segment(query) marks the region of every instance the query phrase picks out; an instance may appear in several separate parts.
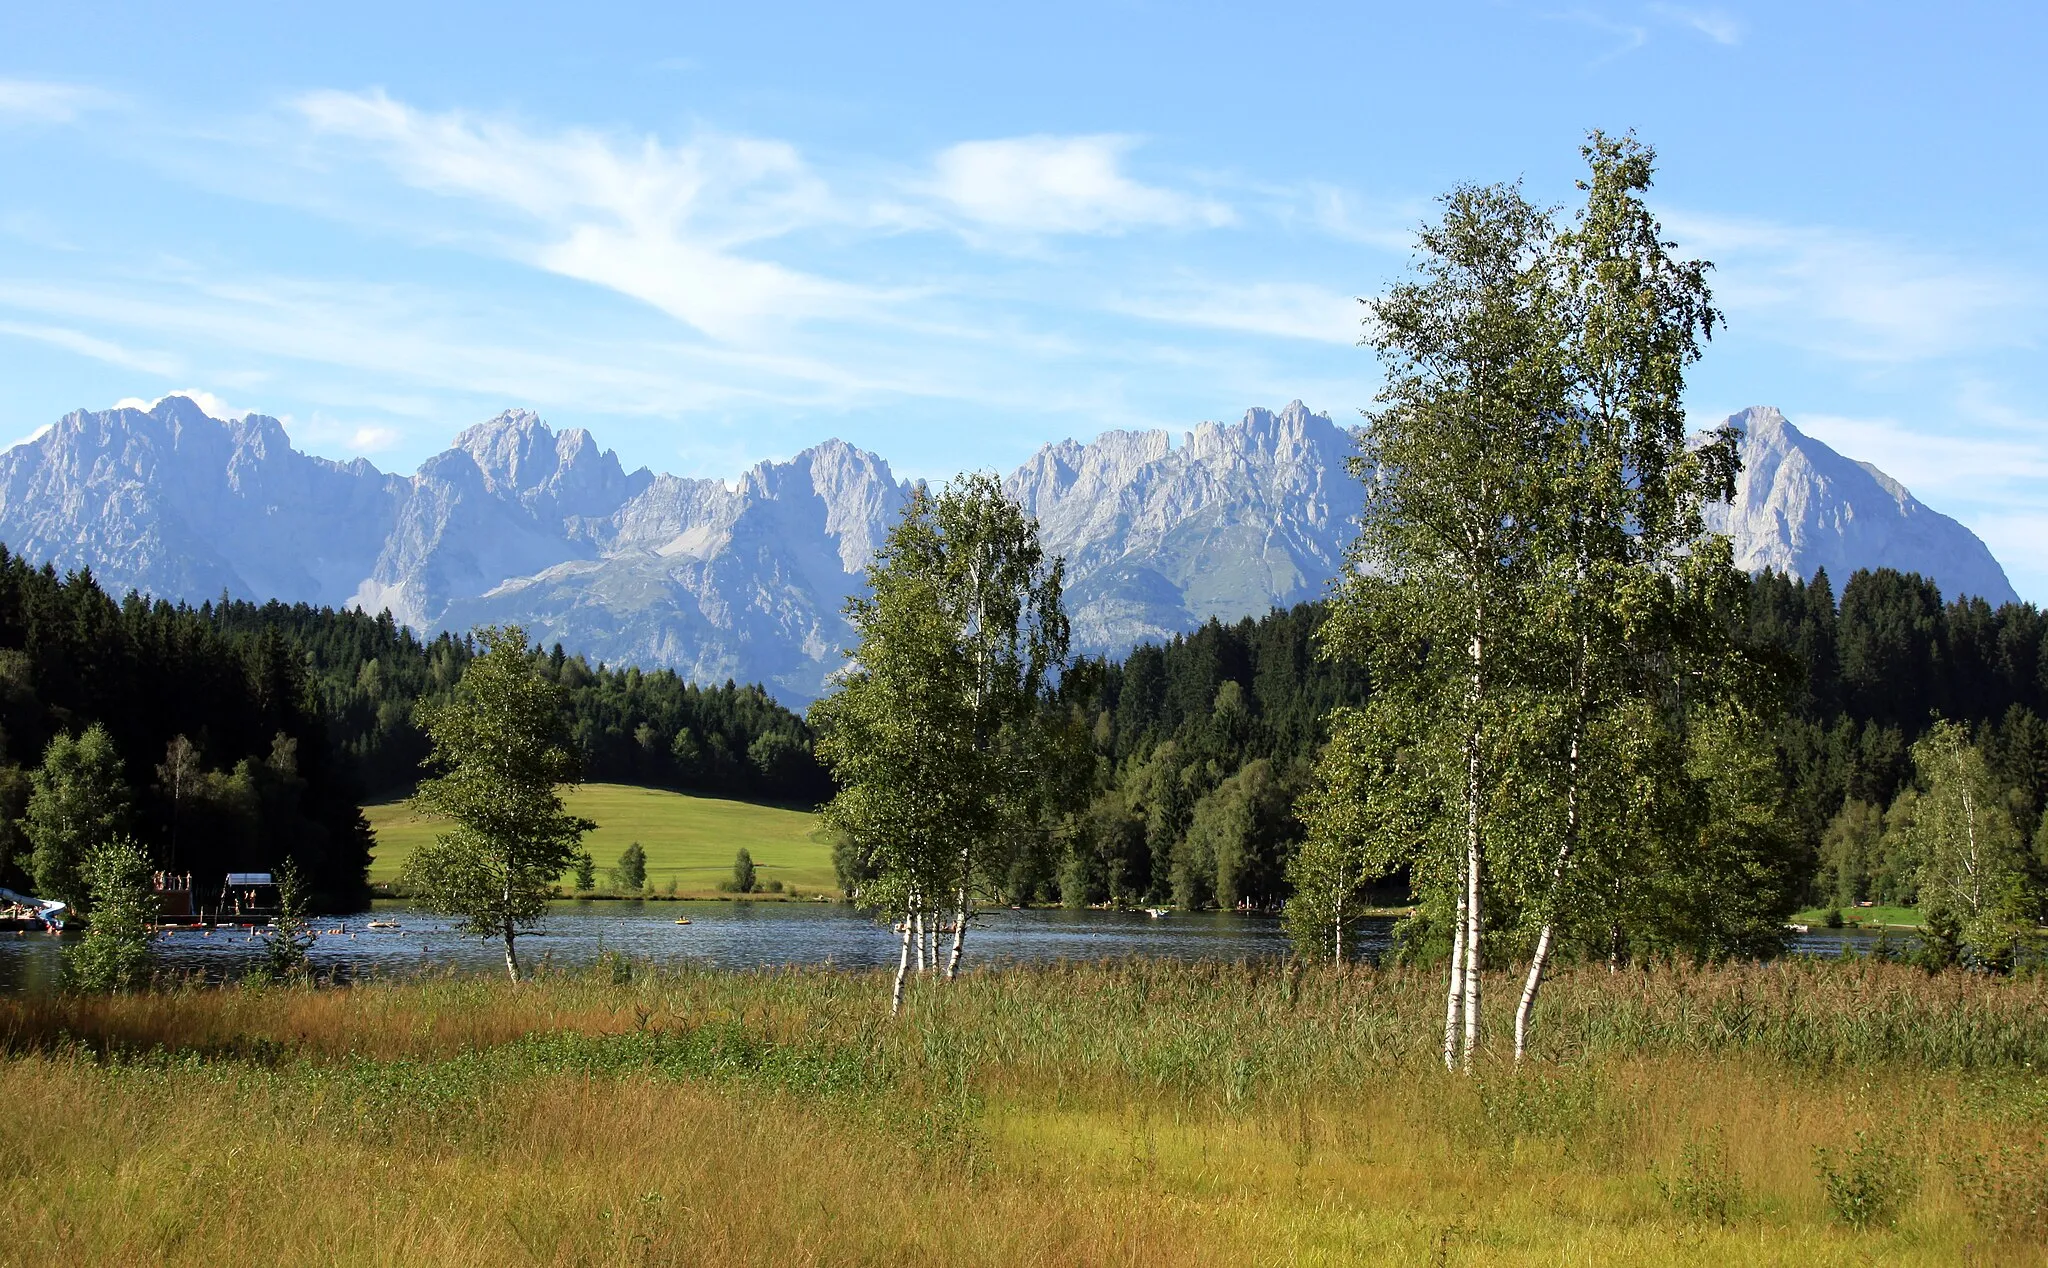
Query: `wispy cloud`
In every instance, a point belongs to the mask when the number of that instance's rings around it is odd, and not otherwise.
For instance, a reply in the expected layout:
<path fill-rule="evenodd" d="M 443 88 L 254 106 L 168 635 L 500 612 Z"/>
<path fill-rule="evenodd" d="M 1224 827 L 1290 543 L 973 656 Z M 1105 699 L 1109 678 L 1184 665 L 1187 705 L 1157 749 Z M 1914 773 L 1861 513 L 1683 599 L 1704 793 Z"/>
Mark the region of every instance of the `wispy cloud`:
<path fill-rule="evenodd" d="M 976 226 L 1025 234 L 1115 234 L 1142 227 L 1217 227 L 1235 222 L 1235 212 L 1222 202 L 1135 180 L 1124 171 L 1124 157 L 1136 146 L 1135 138 L 1113 135 L 1073 136 L 1034 136 L 957 143 L 938 154 L 928 190 L 940 203 Z"/>
<path fill-rule="evenodd" d="M 1853 360 L 1884 361 L 1927 358 L 2029 340 L 2031 331 L 2010 317 L 2037 303 L 2034 286 L 1968 260 L 1869 235 L 1833 228 L 1783 225 L 1768 220 L 1674 212 L 1664 222 L 1688 252 L 1696 252 L 1716 261 L 1715 286 L 1720 303 L 1738 320 L 1764 322 L 1784 341 Z"/>
<path fill-rule="evenodd" d="M 1665 3 L 1657 3 L 1650 6 L 1650 11 L 1672 22 L 1690 29 L 1719 45 L 1734 46 L 1741 42 L 1747 30 L 1740 19 L 1719 8 L 1697 8 Z"/>
<path fill-rule="evenodd" d="M 1622 57 L 1643 47 L 1650 41 L 1650 28 L 1642 23 L 1617 19 L 1599 11 L 1587 8 L 1574 8 L 1543 14 L 1550 20 L 1584 27 L 1607 38 L 1609 46 L 1592 61 L 1596 65 Z"/>
<path fill-rule="evenodd" d="M 539 268 L 619 291 L 657 307 L 714 339 L 745 340 L 767 326 L 810 318 L 853 316 L 887 301 L 883 293 L 748 256 L 740 248 L 840 218 L 826 189 L 787 143 L 706 133 L 672 146 L 652 137 L 631 139 L 585 130 L 534 132 L 502 119 L 420 111 L 381 93 L 328 92 L 301 95 L 294 106 L 316 135 L 355 142 L 402 181 L 423 191 L 471 199 L 524 218 L 528 231 L 511 235 L 512 250 Z"/>
<path fill-rule="evenodd" d="M 183 362 L 173 353 L 133 349 L 112 341 L 68 327 L 42 324 L 0 321 L 0 334 L 35 341 L 110 364 L 155 375 L 170 376 L 181 372 Z"/>
<path fill-rule="evenodd" d="M 1162 322 L 1255 334 L 1277 338 L 1349 345 L 1359 341 L 1362 308 L 1355 297 L 1312 285 L 1279 283 L 1255 283 L 1237 286 L 1196 285 L 1147 296 L 1120 296 L 1107 302 L 1111 310 Z"/>
<path fill-rule="evenodd" d="M 119 100 L 111 94 L 90 86 L 56 82 L 0 78 L 0 125 L 11 122 L 69 123 L 88 111 L 110 107 Z"/>

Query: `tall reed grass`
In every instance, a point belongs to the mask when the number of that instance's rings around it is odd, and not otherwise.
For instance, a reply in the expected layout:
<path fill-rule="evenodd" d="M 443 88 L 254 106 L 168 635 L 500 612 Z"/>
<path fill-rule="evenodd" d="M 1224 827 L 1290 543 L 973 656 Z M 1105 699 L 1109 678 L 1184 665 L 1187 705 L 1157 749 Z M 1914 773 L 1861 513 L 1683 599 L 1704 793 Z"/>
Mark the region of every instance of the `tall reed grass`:
<path fill-rule="evenodd" d="M 1517 1073 L 1494 1053 L 1470 1079 L 1437 1066 L 1438 980 L 1406 970 L 1125 963 L 991 971 L 915 992 L 904 1017 L 890 1020 L 879 975 L 821 970 L 554 975 L 516 989 L 481 977 L 310 990 L 193 988 L 130 996 L 18 998 L 0 1002 L 0 1096 L 24 1131 L 0 1164 L 12 1245 L 79 1262 L 201 1262 L 261 1247 L 264 1259 L 362 1263 L 1200 1263 L 1204 1262 L 1679 1263 L 2047 1263 L 2028 1209 L 2048 1172 L 2039 1144 L 2048 1128 L 2048 985 L 1861 964 L 1785 964 L 1562 974 L 1545 998 L 1538 1061 Z M 1845 1223 L 1815 1162 L 1874 1143 L 1911 1162 L 1923 1180 L 1887 1222 Z"/>

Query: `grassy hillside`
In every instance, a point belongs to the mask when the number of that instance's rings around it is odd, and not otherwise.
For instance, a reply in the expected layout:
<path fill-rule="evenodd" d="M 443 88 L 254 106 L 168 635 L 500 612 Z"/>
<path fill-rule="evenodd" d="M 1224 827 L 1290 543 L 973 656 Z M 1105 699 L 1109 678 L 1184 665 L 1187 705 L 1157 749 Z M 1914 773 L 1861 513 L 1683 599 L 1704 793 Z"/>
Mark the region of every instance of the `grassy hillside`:
<path fill-rule="evenodd" d="M 659 892 L 674 878 L 681 892 L 709 892 L 730 875 L 735 853 L 742 846 L 751 852 L 762 884 L 775 880 L 805 893 L 836 891 L 829 846 L 816 831 L 816 816 L 808 812 L 619 784 L 587 784 L 574 791 L 567 801 L 570 810 L 600 825 L 584 839 L 599 867 L 599 883 L 628 843 L 638 840 L 647 852 L 649 884 Z M 414 849 L 443 829 L 443 821 L 415 816 L 402 801 L 367 807 L 365 812 L 377 836 L 370 879 L 391 882 Z"/>

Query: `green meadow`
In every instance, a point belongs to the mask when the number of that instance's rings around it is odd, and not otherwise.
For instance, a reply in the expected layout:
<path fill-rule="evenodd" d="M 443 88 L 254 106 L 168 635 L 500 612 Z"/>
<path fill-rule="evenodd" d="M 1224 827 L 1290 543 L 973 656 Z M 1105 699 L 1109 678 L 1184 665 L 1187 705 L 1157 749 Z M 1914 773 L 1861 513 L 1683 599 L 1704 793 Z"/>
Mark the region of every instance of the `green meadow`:
<path fill-rule="evenodd" d="M 595 783 L 579 786 L 566 798 L 569 809 L 599 825 L 584 840 L 598 866 L 599 889 L 606 885 L 606 873 L 629 843 L 638 841 L 646 851 L 649 887 L 662 893 L 673 879 L 679 893 L 714 893 L 720 881 L 730 877 L 736 852 L 744 846 L 753 858 L 761 885 L 780 880 L 785 889 L 804 893 L 837 892 L 830 847 L 818 831 L 816 815 L 799 810 L 627 785 Z M 445 821 L 414 814 L 405 801 L 368 806 L 364 810 L 377 837 L 370 877 L 376 883 L 393 882 L 414 850 L 445 829 Z"/>

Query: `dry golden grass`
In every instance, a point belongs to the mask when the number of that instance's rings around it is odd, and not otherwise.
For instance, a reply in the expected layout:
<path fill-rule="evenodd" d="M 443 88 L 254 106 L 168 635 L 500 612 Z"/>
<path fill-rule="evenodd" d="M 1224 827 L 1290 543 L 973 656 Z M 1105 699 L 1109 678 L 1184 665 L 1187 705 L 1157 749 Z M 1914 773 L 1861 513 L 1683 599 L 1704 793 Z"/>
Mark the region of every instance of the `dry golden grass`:
<path fill-rule="evenodd" d="M 1446 1075 L 1431 1059 L 1436 980 L 1419 973 L 1129 964 L 996 972 L 914 992 L 907 1015 L 889 1020 L 880 976 L 822 971 L 644 974 L 631 984 L 563 976 L 515 989 L 483 978 L 317 990 L 194 990 L 106 999 L 15 999 L 0 1006 L 0 1097 L 21 1130 L 0 1162 L 0 1201 L 11 1214 L 0 1262 L 169 1263 L 842 1264 L 1442 1263 L 1447 1264 L 2023 1264 L 2048 1262 L 2038 1225 L 1985 1223 L 1949 1159 L 2029 1157 L 2048 1125 L 2048 1092 L 2034 1071 L 2048 1054 L 2048 986 L 1862 965 L 1565 974 L 1551 999 L 1544 1059 L 1519 1075 L 1490 1060 L 1473 1078 Z M 1815 1170 L 1815 1147 L 1848 1147 L 1859 1130 L 1916 1164 L 1920 1181 L 1894 1227 L 1854 1231 L 1833 1218 Z M 1705 1143 L 1727 1200 L 1725 1216 L 1677 1207 L 1666 1194 Z"/>

